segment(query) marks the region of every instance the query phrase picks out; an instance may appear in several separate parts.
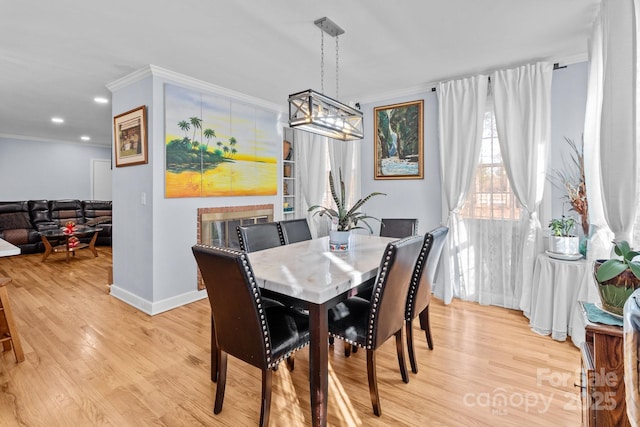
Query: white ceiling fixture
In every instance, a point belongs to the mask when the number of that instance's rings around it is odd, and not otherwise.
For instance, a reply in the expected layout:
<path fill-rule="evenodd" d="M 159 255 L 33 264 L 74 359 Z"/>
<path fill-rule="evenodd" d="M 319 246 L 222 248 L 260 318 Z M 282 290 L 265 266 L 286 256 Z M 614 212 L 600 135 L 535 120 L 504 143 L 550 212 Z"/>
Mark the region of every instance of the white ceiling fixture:
<path fill-rule="evenodd" d="M 95 97 L 94 100 L 96 103 L 103 104 L 108 104 L 109 102 L 109 100 L 107 98 L 103 97 Z"/>
<path fill-rule="evenodd" d="M 321 94 L 311 89 L 289 95 L 289 123 L 290 127 L 318 134 L 340 140 L 359 140 L 364 137 L 363 122 L 363 116 L 362 112 L 339 101 L 339 36 L 344 33 L 344 30 L 328 18 L 324 16 L 313 23 L 320 28 L 321 38 Z M 330 98 L 324 94 L 324 32 L 335 38 L 336 42 L 336 99 Z"/>
<path fill-rule="evenodd" d="M 81 140 L 85 141 L 89 141 L 92 139 L 88 136 L 84 135 L 80 137 L 81 139 Z"/>
<path fill-rule="evenodd" d="M 64 119 L 59 117 L 52 117 L 50 121 L 56 124 L 60 124 L 64 123 Z"/>

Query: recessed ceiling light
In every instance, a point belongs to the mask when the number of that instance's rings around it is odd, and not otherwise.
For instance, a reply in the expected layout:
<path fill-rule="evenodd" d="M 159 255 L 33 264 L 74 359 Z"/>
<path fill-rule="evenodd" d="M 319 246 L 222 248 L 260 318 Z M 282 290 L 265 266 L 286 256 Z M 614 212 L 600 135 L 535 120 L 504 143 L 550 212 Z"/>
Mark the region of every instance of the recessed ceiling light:
<path fill-rule="evenodd" d="M 89 141 L 91 138 L 88 136 L 84 135 L 80 137 L 81 139 L 81 140 L 85 141 Z"/>
<path fill-rule="evenodd" d="M 110 101 L 106 98 L 102 97 L 95 97 L 94 100 L 97 103 L 102 104 L 106 104 Z"/>
<path fill-rule="evenodd" d="M 52 117 L 51 120 L 54 124 L 55 123 L 59 124 L 64 123 L 64 119 L 59 117 Z"/>

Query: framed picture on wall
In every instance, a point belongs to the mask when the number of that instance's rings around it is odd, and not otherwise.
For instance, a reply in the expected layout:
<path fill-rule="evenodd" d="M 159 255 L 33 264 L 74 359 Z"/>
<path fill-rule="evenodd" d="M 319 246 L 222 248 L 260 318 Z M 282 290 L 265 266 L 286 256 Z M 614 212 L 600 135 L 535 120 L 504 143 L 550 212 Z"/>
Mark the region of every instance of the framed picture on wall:
<path fill-rule="evenodd" d="M 146 124 L 146 106 L 139 107 L 114 117 L 114 141 L 115 163 L 116 167 L 144 164 L 148 163 L 147 129 Z"/>
<path fill-rule="evenodd" d="M 414 101 L 374 108 L 374 129 L 375 143 L 374 156 L 375 160 L 374 179 L 423 179 L 423 110 L 424 100 Z"/>

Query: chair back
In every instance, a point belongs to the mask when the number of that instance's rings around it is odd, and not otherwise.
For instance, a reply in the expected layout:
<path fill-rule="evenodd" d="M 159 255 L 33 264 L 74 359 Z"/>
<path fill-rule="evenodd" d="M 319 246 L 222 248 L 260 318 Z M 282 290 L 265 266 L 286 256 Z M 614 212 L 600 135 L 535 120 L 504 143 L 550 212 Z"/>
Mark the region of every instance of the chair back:
<path fill-rule="evenodd" d="M 232 249 L 195 245 L 192 250 L 206 287 L 215 325 L 217 342 L 219 349 L 261 369 L 267 369 L 269 365 L 270 333 L 262 303 L 260 290 L 256 283 L 247 254 Z"/>
<path fill-rule="evenodd" d="M 388 243 L 383 255 L 371 298 L 371 308 L 369 316 L 366 348 L 375 349 L 403 327 L 406 299 L 415 264 L 421 249 L 423 239 L 422 236 L 414 236 Z"/>
<path fill-rule="evenodd" d="M 278 246 L 284 245 L 285 243 L 279 226 L 277 222 L 269 222 L 267 223 L 260 223 L 245 225 L 239 225 L 236 227 L 241 251 L 254 252 Z"/>
<path fill-rule="evenodd" d="M 383 218 L 381 220 L 380 237 L 389 237 L 402 238 L 417 235 L 418 219 L 414 218 Z"/>
<path fill-rule="evenodd" d="M 297 219 L 281 221 L 279 223 L 285 243 L 288 244 L 306 240 L 311 240 L 312 238 L 309 226 L 305 218 L 300 218 L 302 219 Z"/>
<path fill-rule="evenodd" d="M 430 302 L 432 290 L 432 285 L 434 280 L 441 255 L 449 228 L 447 227 L 438 227 L 425 235 L 421 251 L 415 266 L 407 299 L 406 312 L 405 316 L 406 320 L 410 321 L 427 307 Z"/>

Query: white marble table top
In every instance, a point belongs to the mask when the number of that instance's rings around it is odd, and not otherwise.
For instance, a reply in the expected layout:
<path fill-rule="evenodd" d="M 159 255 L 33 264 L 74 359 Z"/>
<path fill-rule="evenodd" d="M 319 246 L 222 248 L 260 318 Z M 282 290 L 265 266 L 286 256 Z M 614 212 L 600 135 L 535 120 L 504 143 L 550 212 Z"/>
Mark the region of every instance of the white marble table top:
<path fill-rule="evenodd" d="M 387 244 L 397 239 L 384 237 L 355 234 L 350 237 L 350 249 L 346 252 L 329 252 L 329 237 L 314 239 L 254 252 L 247 254 L 260 287 L 313 303 L 321 304 L 376 276 L 383 252 Z"/>
<path fill-rule="evenodd" d="M 0 239 L 0 257 L 15 255 L 19 255 L 21 252 L 20 248 L 2 239 Z"/>

